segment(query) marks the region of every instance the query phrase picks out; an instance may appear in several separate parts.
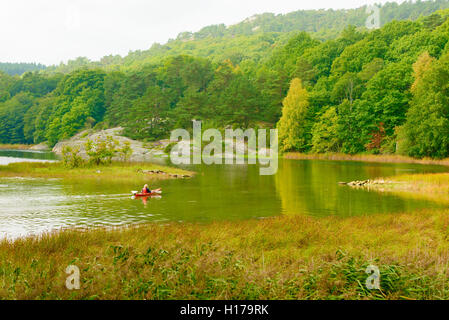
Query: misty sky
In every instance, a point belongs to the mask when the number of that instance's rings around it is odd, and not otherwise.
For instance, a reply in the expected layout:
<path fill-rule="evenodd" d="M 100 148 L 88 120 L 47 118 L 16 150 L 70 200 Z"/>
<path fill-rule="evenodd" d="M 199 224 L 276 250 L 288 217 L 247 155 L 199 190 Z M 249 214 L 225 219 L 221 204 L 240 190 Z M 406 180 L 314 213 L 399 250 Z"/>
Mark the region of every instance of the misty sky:
<path fill-rule="evenodd" d="M 317 0 L 311 1 L 295 0 L 171 0 L 120 0 L 0 0 L 0 62 L 39 62 L 49 65 L 83 56 L 96 61 L 104 55 L 115 54 L 126 55 L 130 50 L 147 49 L 155 42 L 164 43 L 170 38 L 175 38 L 181 31 L 197 31 L 207 25 L 223 23 L 227 25 L 237 23 L 257 13 L 271 12 L 276 13 L 285 13 L 301 9 L 340 8 L 355 8 L 367 4 L 388 2 L 381 0 Z"/>

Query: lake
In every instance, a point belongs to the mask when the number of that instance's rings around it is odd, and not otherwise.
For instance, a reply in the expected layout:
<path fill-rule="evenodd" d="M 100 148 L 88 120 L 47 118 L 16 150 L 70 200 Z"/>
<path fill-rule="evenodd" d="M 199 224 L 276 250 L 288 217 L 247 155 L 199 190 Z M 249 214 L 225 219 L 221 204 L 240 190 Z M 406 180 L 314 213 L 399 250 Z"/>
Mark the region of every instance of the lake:
<path fill-rule="evenodd" d="M 163 197 L 151 199 L 132 199 L 131 190 L 140 190 L 143 186 L 120 182 L 115 183 L 96 181 L 66 182 L 56 179 L 0 178 L 0 237 L 15 238 L 70 227 L 115 226 L 138 224 L 148 222 L 203 222 L 246 219 L 261 219 L 285 214 L 292 215 L 308 215 L 317 217 L 334 216 L 344 217 L 385 213 L 391 214 L 439 206 L 432 202 L 372 191 L 352 189 L 337 183 L 341 181 L 349 181 L 391 176 L 410 173 L 445 172 L 448 167 L 410 164 L 397 164 L 303 160 L 280 160 L 278 173 L 274 176 L 259 176 L 259 166 L 247 165 L 221 166 L 192 166 L 186 168 L 198 172 L 194 179 L 161 181 L 151 187 L 164 189 Z M 50 153 L 2 150 L 0 154 L 0 165 L 21 160 L 25 161 L 56 160 L 55 156 Z"/>

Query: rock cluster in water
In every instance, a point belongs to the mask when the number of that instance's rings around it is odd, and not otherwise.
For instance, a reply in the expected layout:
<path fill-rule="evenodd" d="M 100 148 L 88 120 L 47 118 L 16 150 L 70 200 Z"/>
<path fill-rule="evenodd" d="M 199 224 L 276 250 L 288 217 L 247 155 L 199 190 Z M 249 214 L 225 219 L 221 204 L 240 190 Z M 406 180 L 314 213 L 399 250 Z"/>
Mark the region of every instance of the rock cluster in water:
<path fill-rule="evenodd" d="M 159 170 L 144 170 L 140 169 L 137 171 L 144 174 L 153 175 L 165 175 L 174 178 L 181 178 L 185 179 L 192 178 L 192 177 L 193 176 L 189 175 L 173 174 L 169 173 Z"/>
<path fill-rule="evenodd" d="M 344 182 L 339 183 L 342 185 L 346 185 L 352 187 L 367 187 L 375 185 L 383 185 L 387 183 L 389 183 L 388 182 L 382 179 L 378 179 L 380 180 L 369 180 L 353 181 L 348 183 Z"/>

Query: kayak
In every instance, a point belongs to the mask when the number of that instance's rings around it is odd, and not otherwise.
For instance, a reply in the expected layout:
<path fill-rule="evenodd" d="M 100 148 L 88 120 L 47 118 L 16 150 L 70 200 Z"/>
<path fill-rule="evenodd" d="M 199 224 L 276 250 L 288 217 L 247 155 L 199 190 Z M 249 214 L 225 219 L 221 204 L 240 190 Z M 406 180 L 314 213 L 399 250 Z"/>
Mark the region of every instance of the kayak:
<path fill-rule="evenodd" d="M 157 193 L 153 193 L 145 194 L 139 193 L 141 194 L 136 194 L 133 196 L 138 197 L 150 197 L 157 196 L 161 196 L 161 194 Z"/>
<path fill-rule="evenodd" d="M 133 195 L 136 197 L 146 197 L 161 196 L 162 192 L 163 191 L 153 191 L 150 193 L 137 193 L 133 192 Z"/>

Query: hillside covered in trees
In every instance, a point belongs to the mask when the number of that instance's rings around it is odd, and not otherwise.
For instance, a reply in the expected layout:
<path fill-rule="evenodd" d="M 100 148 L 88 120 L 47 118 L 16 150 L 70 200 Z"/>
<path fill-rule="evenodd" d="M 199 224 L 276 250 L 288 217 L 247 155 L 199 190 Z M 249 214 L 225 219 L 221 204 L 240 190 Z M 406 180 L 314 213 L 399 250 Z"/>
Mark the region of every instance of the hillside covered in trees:
<path fill-rule="evenodd" d="M 155 45 L 147 52 L 134 52 L 124 58 L 111 56 L 94 63 L 82 58 L 65 65 L 17 76 L 0 73 L 0 143 L 39 143 L 47 140 L 52 145 L 73 135 L 84 128 L 123 126 L 128 137 L 150 141 L 167 137 L 172 128 L 190 128 L 192 119 L 204 120 L 204 127 L 279 127 L 281 145 L 284 151 L 406 154 L 417 157 L 427 156 L 440 158 L 449 156 L 449 10 L 432 11 L 449 6 L 447 1 L 424 2 L 384 5 L 382 21 L 392 20 L 376 30 L 360 29 L 367 17 L 364 9 L 348 10 L 348 16 L 337 19 L 339 11 L 315 11 L 323 19 L 307 18 L 308 10 L 280 16 L 264 15 L 225 29 L 219 26 L 207 33 L 204 29 L 198 33 L 182 35 L 164 45 Z M 260 29 L 252 30 L 259 18 Z M 342 28 L 347 22 L 354 25 Z"/>
<path fill-rule="evenodd" d="M 60 72 L 67 73 L 83 67 L 117 70 L 127 68 L 138 68 L 144 64 L 157 62 L 169 56 L 188 55 L 207 58 L 216 64 L 228 59 L 234 64 L 240 64 L 243 60 L 261 61 L 279 46 L 283 46 L 297 31 L 304 31 L 308 33 L 315 39 L 323 41 L 337 38 L 346 26 L 365 27 L 367 18 L 367 7 L 364 6 L 356 9 L 343 10 L 301 10 L 285 14 L 277 14 L 267 13 L 253 16 L 235 25 L 227 26 L 223 24 L 204 27 L 199 32 L 181 32 L 176 39 L 171 39 L 165 44 L 154 43 L 149 50 L 142 50 L 132 51 L 125 57 L 111 55 L 103 57 L 100 61 L 94 61 L 81 57 L 58 66 L 49 67 L 48 72 Z M 415 20 L 423 16 L 427 16 L 438 10 L 449 8 L 449 2 L 445 0 L 423 1 L 405 1 L 400 4 L 394 2 L 386 3 L 380 7 L 380 22 L 381 26 L 394 20 Z"/>

